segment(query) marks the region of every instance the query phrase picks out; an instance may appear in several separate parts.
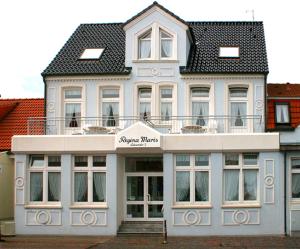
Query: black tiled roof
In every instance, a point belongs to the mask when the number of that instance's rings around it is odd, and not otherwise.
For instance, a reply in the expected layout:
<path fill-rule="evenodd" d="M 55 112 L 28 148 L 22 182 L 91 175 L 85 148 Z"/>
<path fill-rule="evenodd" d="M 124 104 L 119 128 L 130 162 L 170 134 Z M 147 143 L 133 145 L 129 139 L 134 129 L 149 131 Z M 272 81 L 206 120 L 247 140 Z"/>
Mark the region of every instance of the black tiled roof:
<path fill-rule="evenodd" d="M 187 73 L 268 73 L 268 66 L 263 26 L 262 22 L 187 22 L 194 40 L 190 52 L 187 66 L 179 68 L 182 74 Z M 131 73 L 131 68 L 125 68 L 125 33 L 123 29 L 123 23 L 115 23 L 111 24 L 84 24 L 80 25 L 54 59 L 42 74 L 43 76 L 60 75 L 86 75 L 97 74 L 112 75 L 121 74 L 125 75 Z M 218 57 L 220 46 L 240 46 L 240 59 L 222 59 Z M 79 58 L 85 48 L 105 48 L 101 58 L 97 60 L 80 60 Z"/>
<path fill-rule="evenodd" d="M 111 24 L 81 24 L 72 35 L 47 68 L 42 73 L 43 76 L 58 75 L 62 75 L 103 74 L 108 75 L 125 74 L 129 74 L 131 70 L 125 67 L 125 34 L 122 28 L 122 23 L 113 23 Z M 100 58 L 96 60 L 81 60 L 79 59 L 81 55 L 86 48 L 105 48 Z"/>
<path fill-rule="evenodd" d="M 189 22 L 190 29 L 195 41 L 190 51 L 188 63 L 186 67 L 181 67 L 181 73 L 268 73 L 268 66 L 266 48 L 264 35 L 263 22 Z M 225 59 L 219 58 L 219 47 L 223 46 L 238 46 L 240 49 L 240 59 Z"/>

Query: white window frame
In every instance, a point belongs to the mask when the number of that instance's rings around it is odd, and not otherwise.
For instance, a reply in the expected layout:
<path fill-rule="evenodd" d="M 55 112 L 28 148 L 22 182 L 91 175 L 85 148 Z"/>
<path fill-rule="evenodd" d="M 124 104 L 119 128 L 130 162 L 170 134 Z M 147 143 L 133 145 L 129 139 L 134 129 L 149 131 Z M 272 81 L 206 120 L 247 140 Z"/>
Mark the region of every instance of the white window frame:
<path fill-rule="evenodd" d="M 260 183 L 259 179 L 260 179 L 259 158 L 259 154 L 257 153 L 241 153 L 229 152 L 231 153 L 227 153 L 223 154 L 223 185 L 222 183 L 223 189 L 223 204 L 226 205 L 251 205 L 255 204 L 259 205 L 260 203 Z M 239 197 L 237 201 L 226 201 L 225 198 L 225 171 L 227 170 L 238 170 L 239 172 Z M 257 170 L 257 192 L 256 190 L 257 195 L 257 199 L 255 200 L 244 200 L 244 174 L 243 172 L 247 170 Z M 225 165 L 225 154 L 238 154 L 238 157 L 239 161 L 238 165 Z M 247 155 L 248 154 L 256 154 L 257 156 L 257 164 L 255 165 L 244 165 L 243 160 L 244 160 L 243 155 Z"/>
<path fill-rule="evenodd" d="M 102 86 L 104 87 L 100 87 L 99 94 L 100 98 L 100 109 L 99 107 L 100 118 L 101 120 L 99 125 L 105 127 L 106 127 L 103 123 L 103 114 L 104 116 L 103 109 L 103 103 L 115 103 L 117 102 L 119 106 L 118 109 L 119 109 L 118 120 L 115 126 L 109 126 L 106 128 L 116 128 L 120 127 L 121 106 L 121 90 L 119 86 Z M 118 90 L 119 94 L 119 97 L 117 98 L 103 98 L 103 91 L 106 90 Z"/>
<path fill-rule="evenodd" d="M 137 50 L 138 48 L 137 55 L 139 60 L 151 60 L 153 56 L 153 52 L 154 52 L 152 49 L 153 45 L 152 47 L 153 40 L 152 42 L 153 38 L 153 29 L 151 28 L 147 30 L 138 36 L 138 40 L 137 44 L 138 42 Z M 150 57 L 142 58 L 140 56 L 140 49 L 141 45 L 140 44 L 142 40 L 146 40 L 149 41 L 150 39 Z M 150 33 L 150 38 L 142 38 L 147 34 Z"/>
<path fill-rule="evenodd" d="M 211 155 L 208 153 L 203 153 L 187 154 L 182 153 L 180 154 L 175 154 L 174 157 L 174 175 L 173 182 L 174 180 L 173 197 L 173 202 L 175 206 L 206 206 L 206 207 L 211 205 Z M 178 202 L 176 199 L 176 173 L 179 172 L 189 172 L 190 178 L 190 201 L 186 202 L 182 201 Z M 196 172 L 208 172 L 208 177 L 209 181 L 208 186 L 208 201 L 195 201 L 195 182 Z M 189 156 L 190 160 L 190 165 L 188 166 L 177 166 L 176 163 L 176 156 L 179 155 L 185 155 Z M 195 163 L 195 159 L 197 155 L 208 155 L 208 166 L 196 166 Z"/>
<path fill-rule="evenodd" d="M 277 126 L 286 125 L 290 125 L 291 121 L 290 112 L 290 104 L 287 102 L 275 102 L 275 125 Z M 277 109 L 278 106 L 286 106 L 287 108 L 288 122 L 278 122 Z"/>
<path fill-rule="evenodd" d="M 94 207 L 92 206 L 101 207 L 106 207 L 107 205 L 107 160 L 106 162 L 106 166 L 104 167 L 93 167 L 93 157 L 96 156 L 103 156 L 107 159 L 106 155 L 73 155 L 72 158 L 72 194 L 71 192 L 73 206 L 89 206 Z M 75 202 L 74 198 L 75 192 L 74 190 L 75 186 L 75 173 L 87 173 L 88 185 L 88 198 L 87 202 Z M 106 183 L 105 202 L 93 202 L 93 173 L 99 173 L 105 173 Z M 88 166 L 86 167 L 75 167 L 75 156 L 87 156 L 88 162 Z"/>
<path fill-rule="evenodd" d="M 161 28 L 159 28 L 159 58 L 162 60 L 167 60 L 174 59 L 174 36 L 165 30 Z M 171 40 L 172 44 L 172 49 L 171 56 L 169 57 L 163 57 L 161 53 L 162 47 L 162 40 Z M 165 33 L 171 37 L 169 38 L 162 38 L 162 33 Z"/>
<path fill-rule="evenodd" d="M 50 166 L 49 168 L 48 163 L 48 157 L 51 156 L 60 156 L 61 158 L 61 155 L 52 155 L 34 154 L 30 154 L 28 158 L 27 168 L 27 172 L 28 182 L 27 190 L 28 195 L 27 196 L 27 203 L 30 205 L 47 205 L 60 206 L 61 204 L 61 200 L 57 202 L 55 201 L 48 201 L 48 173 L 60 173 L 61 182 L 60 195 L 60 199 L 62 199 L 62 176 L 61 171 L 62 165 L 58 167 Z M 30 198 L 30 191 L 31 173 L 42 173 L 43 179 L 43 200 L 41 201 L 31 201 Z M 37 166 L 35 167 L 30 165 L 31 161 L 31 156 L 36 156 L 36 155 L 45 157 L 44 158 L 44 165 L 42 166 Z M 61 162 L 62 164 L 62 159 Z"/>
<path fill-rule="evenodd" d="M 160 86 L 159 89 L 159 107 L 158 114 L 160 122 L 163 124 L 165 123 L 170 124 L 172 123 L 172 116 L 174 116 L 174 90 L 173 86 L 169 85 L 170 86 L 166 85 L 164 86 Z M 162 105 L 163 103 L 167 103 L 171 104 L 171 108 L 172 108 L 169 120 L 163 120 L 161 115 L 161 111 Z M 170 89 L 172 92 L 172 98 L 162 98 L 161 95 L 161 90 L 163 90 L 164 89 Z"/>
<path fill-rule="evenodd" d="M 296 204 L 300 203 L 300 197 L 298 198 L 293 198 L 292 195 L 292 175 L 295 174 L 300 174 L 300 169 L 293 169 L 292 166 L 292 160 L 300 160 L 300 158 L 298 157 L 291 157 L 290 160 L 290 173 L 291 171 L 290 176 L 290 199 L 292 203 L 298 203 Z"/>
<path fill-rule="evenodd" d="M 152 116 L 154 116 L 153 98 L 154 94 L 154 90 L 152 86 L 148 85 L 142 86 L 143 85 L 139 86 L 138 85 L 137 92 L 138 96 L 137 97 L 138 101 L 137 106 L 137 116 L 142 119 L 144 117 L 142 116 L 141 115 L 141 103 L 144 103 L 149 102 L 150 104 L 150 117 L 146 117 L 149 119 L 151 119 Z M 140 97 L 140 89 L 150 89 L 151 91 L 151 96 L 146 98 Z"/>

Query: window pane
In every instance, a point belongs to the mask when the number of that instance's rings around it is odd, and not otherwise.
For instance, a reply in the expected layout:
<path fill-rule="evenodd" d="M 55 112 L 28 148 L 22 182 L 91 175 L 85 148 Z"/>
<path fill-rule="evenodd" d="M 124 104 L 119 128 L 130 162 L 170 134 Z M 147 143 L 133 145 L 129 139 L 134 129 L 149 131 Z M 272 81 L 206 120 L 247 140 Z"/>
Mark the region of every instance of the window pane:
<path fill-rule="evenodd" d="M 239 154 L 227 153 L 229 154 L 225 154 L 225 165 L 239 165 Z"/>
<path fill-rule="evenodd" d="M 81 104 L 79 103 L 67 103 L 65 106 L 65 116 L 66 120 L 65 127 L 80 127 L 81 109 Z"/>
<path fill-rule="evenodd" d="M 139 205 L 132 204 L 134 205 L 130 204 L 132 205 L 127 205 L 127 218 L 143 218 L 144 216 L 144 205 L 141 205 L 137 204 Z"/>
<path fill-rule="evenodd" d="M 144 199 L 144 178 L 141 176 L 128 176 L 127 179 L 127 201 L 143 201 Z"/>
<path fill-rule="evenodd" d="M 283 105 L 285 104 L 277 104 L 276 107 L 276 123 L 289 123 L 289 109 L 287 104 Z"/>
<path fill-rule="evenodd" d="M 230 97 L 247 97 L 247 95 L 248 89 L 246 88 L 231 88 L 230 91 Z"/>
<path fill-rule="evenodd" d="M 103 89 L 102 93 L 102 97 L 105 98 L 119 98 L 119 90 L 117 89 Z"/>
<path fill-rule="evenodd" d="M 88 182 L 87 173 L 85 172 L 76 172 L 74 178 L 74 201 L 77 202 L 87 202 L 88 200 Z"/>
<path fill-rule="evenodd" d="M 244 160 L 243 164 L 246 165 L 257 165 L 258 154 L 257 156 L 257 154 L 244 154 L 243 157 L 243 162 Z"/>
<path fill-rule="evenodd" d="M 151 30 L 144 35 L 139 38 L 139 58 L 143 59 L 144 58 L 150 58 L 151 56 Z"/>
<path fill-rule="evenodd" d="M 257 176 L 258 170 L 254 170 L 250 169 L 252 170 L 245 170 L 243 171 L 244 175 L 244 200 L 257 200 Z"/>
<path fill-rule="evenodd" d="M 196 155 L 195 158 L 195 166 L 208 166 L 209 164 L 209 155 L 204 154 L 202 155 Z"/>
<path fill-rule="evenodd" d="M 239 47 L 219 47 L 219 55 L 220 57 L 229 58 L 238 58 L 239 56 Z"/>
<path fill-rule="evenodd" d="M 300 173 L 293 173 L 292 176 L 292 198 L 300 198 Z"/>
<path fill-rule="evenodd" d="M 225 191 L 225 201 L 238 201 L 239 199 L 239 170 L 224 170 Z"/>
<path fill-rule="evenodd" d="M 209 87 L 195 87 L 191 88 L 191 96 L 194 97 L 209 97 L 209 93 L 210 89 Z"/>
<path fill-rule="evenodd" d="M 119 103 L 117 102 L 104 102 L 102 106 L 103 120 L 103 126 L 111 127 L 118 126 L 119 116 Z"/>
<path fill-rule="evenodd" d="M 44 165 L 44 155 L 31 155 L 30 158 L 30 166 L 33 167 L 43 167 Z"/>
<path fill-rule="evenodd" d="M 209 197 L 209 177 L 208 172 L 195 172 L 195 201 L 208 201 Z"/>
<path fill-rule="evenodd" d="M 106 156 L 93 156 L 93 167 L 106 167 Z"/>
<path fill-rule="evenodd" d="M 171 120 L 170 119 L 172 115 L 172 103 L 161 103 L 161 119 L 165 121 Z"/>
<path fill-rule="evenodd" d="M 43 173 L 39 173 L 33 172 L 35 173 L 30 173 L 30 201 L 43 201 Z"/>
<path fill-rule="evenodd" d="M 96 172 L 98 173 L 93 173 L 93 202 L 105 202 L 106 198 L 106 174 L 102 172 Z"/>
<path fill-rule="evenodd" d="M 140 88 L 139 91 L 139 98 L 151 98 L 151 90 L 152 92 L 151 88 Z"/>
<path fill-rule="evenodd" d="M 172 98 L 172 89 L 162 89 L 160 90 L 161 94 L 161 98 Z"/>
<path fill-rule="evenodd" d="M 188 155 L 176 155 L 176 166 L 190 166 L 190 156 Z"/>
<path fill-rule="evenodd" d="M 61 174 L 58 172 L 49 172 L 48 175 L 48 201 L 56 201 L 56 202 L 61 200 Z"/>
<path fill-rule="evenodd" d="M 161 38 L 168 38 L 168 39 L 172 38 L 172 36 L 165 32 L 161 31 L 160 35 L 161 33 Z"/>
<path fill-rule="evenodd" d="M 193 100 L 192 104 L 192 108 L 193 124 L 202 126 L 206 126 L 208 123 L 209 107 L 209 103 L 207 102 L 194 102 Z"/>
<path fill-rule="evenodd" d="M 190 201 L 190 172 L 176 172 L 176 201 L 179 202 L 186 202 Z"/>
<path fill-rule="evenodd" d="M 300 159 L 292 159 L 291 163 L 292 167 L 292 169 L 300 169 Z"/>
<path fill-rule="evenodd" d="M 65 92 L 65 99 L 72 99 L 81 98 L 81 89 L 66 89 Z"/>
<path fill-rule="evenodd" d="M 75 167 L 87 167 L 88 165 L 88 157 L 86 156 L 75 156 Z"/>
<path fill-rule="evenodd" d="M 232 103 L 231 104 L 231 115 L 232 117 L 231 122 L 231 126 L 246 126 L 246 121 L 247 121 L 246 117 L 247 113 L 247 104 L 244 102 L 234 102 Z"/>
<path fill-rule="evenodd" d="M 61 165 L 61 156 L 48 156 L 48 166 L 51 167 L 60 167 Z"/>
<path fill-rule="evenodd" d="M 168 58 L 172 57 L 172 50 L 173 48 L 172 43 L 172 39 L 162 39 L 161 42 L 161 57 L 164 58 Z"/>
<path fill-rule="evenodd" d="M 140 117 L 144 118 L 145 119 L 151 117 L 151 103 L 149 102 L 140 102 Z"/>

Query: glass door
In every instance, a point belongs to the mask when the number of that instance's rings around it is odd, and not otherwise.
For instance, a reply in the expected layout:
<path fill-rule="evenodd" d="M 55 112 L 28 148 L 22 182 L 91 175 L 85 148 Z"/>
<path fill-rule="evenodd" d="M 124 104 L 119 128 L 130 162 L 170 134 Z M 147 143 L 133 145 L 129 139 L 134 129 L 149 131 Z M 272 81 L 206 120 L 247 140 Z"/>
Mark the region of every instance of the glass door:
<path fill-rule="evenodd" d="M 161 211 L 163 206 L 163 178 L 162 173 L 126 173 L 126 209 L 125 220 L 161 220 L 163 216 Z"/>

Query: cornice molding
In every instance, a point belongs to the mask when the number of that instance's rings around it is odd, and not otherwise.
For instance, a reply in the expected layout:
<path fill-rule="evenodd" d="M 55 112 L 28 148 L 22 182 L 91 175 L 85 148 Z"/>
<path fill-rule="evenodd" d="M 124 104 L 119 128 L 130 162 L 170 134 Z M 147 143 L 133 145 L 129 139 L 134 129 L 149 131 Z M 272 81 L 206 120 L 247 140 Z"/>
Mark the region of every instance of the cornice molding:
<path fill-rule="evenodd" d="M 128 80 L 132 77 L 125 75 L 127 76 L 121 76 L 115 75 L 117 76 L 70 76 L 52 77 L 48 77 L 46 78 L 46 82 L 68 82 L 81 83 L 84 81 L 121 81 Z"/>
<path fill-rule="evenodd" d="M 231 80 L 253 80 L 255 79 L 264 80 L 264 76 L 262 75 L 235 75 L 217 74 L 213 74 L 211 75 L 181 75 L 181 77 L 180 78 L 184 80 L 218 80 L 222 79 Z"/>

